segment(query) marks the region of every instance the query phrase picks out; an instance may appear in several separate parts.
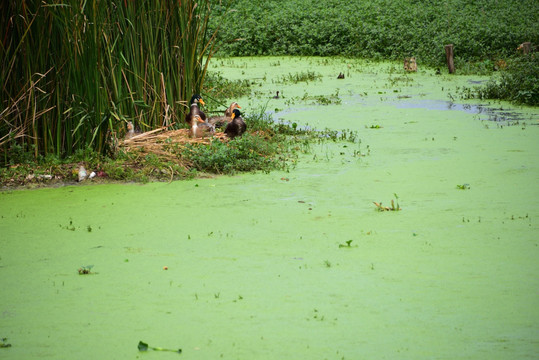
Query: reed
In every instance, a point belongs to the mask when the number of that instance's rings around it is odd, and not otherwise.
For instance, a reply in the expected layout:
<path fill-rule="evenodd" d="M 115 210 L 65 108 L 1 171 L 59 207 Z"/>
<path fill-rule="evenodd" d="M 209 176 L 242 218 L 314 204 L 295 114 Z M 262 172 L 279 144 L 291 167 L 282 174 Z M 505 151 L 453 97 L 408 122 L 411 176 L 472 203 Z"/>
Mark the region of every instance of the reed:
<path fill-rule="evenodd" d="M 123 134 L 127 122 L 131 121 L 143 131 L 179 123 L 188 109 L 188 101 L 192 94 L 201 92 L 208 64 L 214 51 L 216 30 L 210 32 L 207 26 L 211 12 L 209 0 L 133 0 L 95 1 L 72 0 L 54 1 L 10 0 L 0 2 L 0 85 L 0 164 L 6 165 L 16 161 L 13 154 L 19 151 L 32 151 L 35 158 L 49 154 L 64 156 L 90 148 L 101 153 L 111 151 L 117 139 Z"/>

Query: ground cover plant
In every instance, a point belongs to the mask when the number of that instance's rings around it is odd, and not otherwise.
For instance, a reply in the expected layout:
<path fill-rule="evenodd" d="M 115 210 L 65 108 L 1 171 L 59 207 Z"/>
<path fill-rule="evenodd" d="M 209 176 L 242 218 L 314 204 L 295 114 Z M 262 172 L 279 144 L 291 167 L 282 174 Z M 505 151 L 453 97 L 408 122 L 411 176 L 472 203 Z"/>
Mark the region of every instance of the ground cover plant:
<path fill-rule="evenodd" d="M 310 0 L 270 0 L 260 3 L 243 0 L 212 0 L 215 10 L 210 25 L 213 29 L 220 25 L 218 37 L 221 43 L 220 54 L 236 56 L 269 55 L 313 55 L 328 56 L 341 55 L 380 59 L 402 59 L 408 56 L 415 56 L 420 64 L 439 66 L 445 64 L 444 44 L 454 44 L 456 66 L 461 69 L 466 62 L 479 62 L 482 67 L 486 59 L 489 69 L 497 59 L 513 56 L 517 46 L 524 41 L 539 42 L 539 2 L 532 0 L 482 1 L 454 0 L 447 1 L 437 0 L 426 1 L 406 0 L 391 1 L 380 0 L 344 2 L 337 0 L 320 1 Z"/>

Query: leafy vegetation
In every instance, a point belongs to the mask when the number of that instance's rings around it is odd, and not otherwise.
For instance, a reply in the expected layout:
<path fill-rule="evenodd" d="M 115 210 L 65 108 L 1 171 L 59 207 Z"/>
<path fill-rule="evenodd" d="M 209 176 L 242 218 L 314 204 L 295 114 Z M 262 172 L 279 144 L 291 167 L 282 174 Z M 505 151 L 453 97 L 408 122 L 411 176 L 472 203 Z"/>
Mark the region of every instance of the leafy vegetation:
<path fill-rule="evenodd" d="M 477 88 L 473 96 L 483 99 L 500 99 L 533 106 L 539 106 L 539 57 L 535 52 L 515 59 L 509 63 L 506 69 L 502 71 L 499 77 L 493 77 L 485 86 Z"/>
<path fill-rule="evenodd" d="M 516 47 L 524 41 L 539 43 L 539 3 L 535 0 L 506 0 L 502 1 L 484 0 L 473 1 L 465 0 L 376 0 L 364 1 L 268 0 L 261 3 L 245 0 L 212 0 L 215 10 L 209 26 L 215 28 L 220 25 L 218 39 L 222 44 L 219 51 L 221 55 L 239 56 L 264 55 L 314 55 L 327 56 L 340 55 L 379 59 L 401 59 L 407 56 L 415 56 L 420 63 L 438 66 L 445 64 L 444 44 L 455 44 L 455 64 L 460 69 L 465 62 L 497 61 L 514 55 Z"/>

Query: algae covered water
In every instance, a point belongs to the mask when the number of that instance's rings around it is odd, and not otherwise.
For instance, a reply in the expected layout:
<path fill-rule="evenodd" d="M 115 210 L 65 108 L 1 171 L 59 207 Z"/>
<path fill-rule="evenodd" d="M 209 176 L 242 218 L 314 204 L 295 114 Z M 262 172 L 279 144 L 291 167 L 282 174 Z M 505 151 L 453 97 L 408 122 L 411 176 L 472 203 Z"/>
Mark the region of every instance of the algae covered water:
<path fill-rule="evenodd" d="M 485 78 L 437 76 L 430 70 L 405 75 L 396 64 L 373 64 L 351 59 L 284 58 L 226 59 L 214 61 L 214 69 L 229 78 L 250 79 L 258 85 L 255 98 L 238 100 L 246 114 L 264 104 L 277 120 L 315 128 L 348 129 L 359 132 L 356 143 L 331 141 L 313 144 L 290 171 L 163 183 L 83 186 L 0 193 L 0 337 L 13 346 L 0 349 L 0 358 L 105 358 L 290 359 L 533 359 L 539 351 L 539 255 L 539 142 L 538 109 L 457 100 L 457 89 Z M 140 339 L 154 347 L 182 349 L 182 353 L 150 351 L 143 354 L 136 349 Z M 289 80 L 308 70 L 315 73 L 315 80 L 294 82 Z M 391 199 L 400 211 L 377 211 L 373 201 L 391 208 Z M 79 275 L 80 268 L 89 268 L 91 274 Z M 271 98 L 280 90 L 280 99 Z M 336 79 L 340 71 L 346 79 Z"/>

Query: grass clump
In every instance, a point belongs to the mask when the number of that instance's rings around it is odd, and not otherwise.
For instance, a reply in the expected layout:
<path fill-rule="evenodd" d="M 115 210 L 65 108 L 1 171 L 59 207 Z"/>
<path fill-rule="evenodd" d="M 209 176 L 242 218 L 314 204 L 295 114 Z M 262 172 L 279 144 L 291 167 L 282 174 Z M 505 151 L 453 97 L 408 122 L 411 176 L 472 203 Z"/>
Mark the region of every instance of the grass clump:
<path fill-rule="evenodd" d="M 537 53 L 532 53 L 515 59 L 509 63 L 507 67 L 500 75 L 493 78 L 482 87 L 476 88 L 475 97 L 482 99 L 495 99 L 506 100 L 521 104 L 533 106 L 539 106 L 539 57 Z"/>
<path fill-rule="evenodd" d="M 313 71 L 303 71 L 296 73 L 291 73 L 282 76 L 276 80 L 276 83 L 281 83 L 285 84 L 289 83 L 296 84 L 302 82 L 311 82 L 321 80 L 322 75 Z"/>
<path fill-rule="evenodd" d="M 268 172 L 275 169 L 285 169 L 287 166 L 286 158 L 281 156 L 277 156 L 285 146 L 272 142 L 267 142 L 265 138 L 258 134 L 247 133 L 243 136 L 235 139 L 226 144 L 218 141 L 213 141 L 209 146 L 201 145 L 187 145 L 182 154 L 185 158 L 193 164 L 193 168 L 199 171 L 220 174 L 233 174 L 237 172 L 260 171 Z"/>

